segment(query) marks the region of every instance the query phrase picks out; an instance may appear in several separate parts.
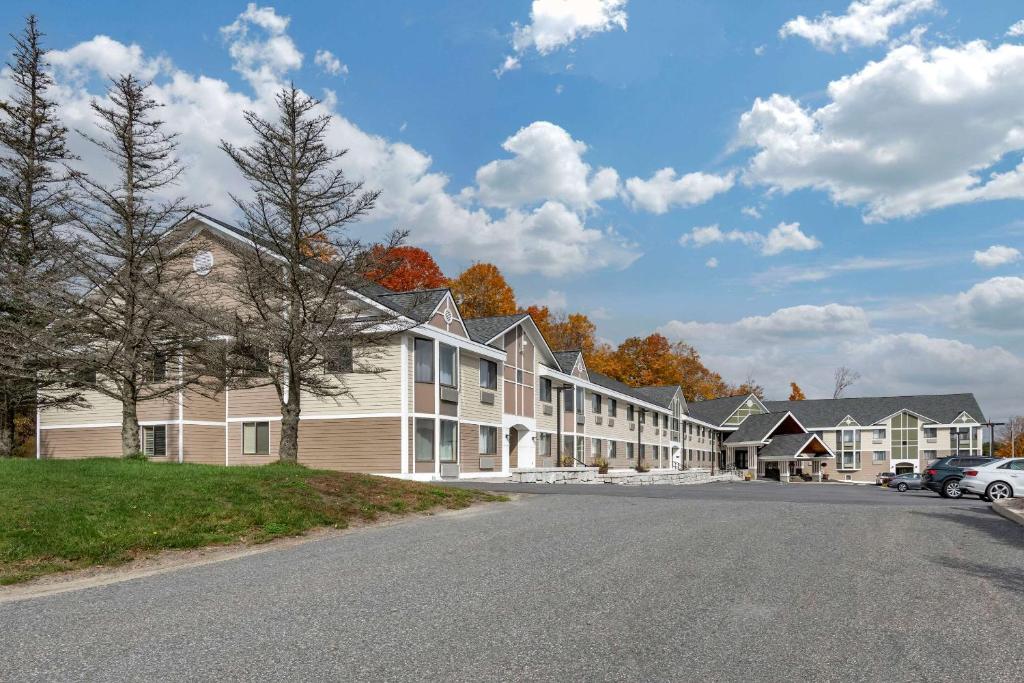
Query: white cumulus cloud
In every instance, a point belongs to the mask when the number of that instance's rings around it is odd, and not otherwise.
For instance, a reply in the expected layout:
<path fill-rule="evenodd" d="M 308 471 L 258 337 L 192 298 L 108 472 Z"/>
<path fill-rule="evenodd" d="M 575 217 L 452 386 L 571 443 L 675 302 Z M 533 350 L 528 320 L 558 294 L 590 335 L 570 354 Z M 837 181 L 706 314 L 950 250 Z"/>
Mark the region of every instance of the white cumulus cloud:
<path fill-rule="evenodd" d="M 837 48 L 845 51 L 854 46 L 873 46 L 887 41 L 892 29 L 925 12 L 937 9 L 938 0 L 856 0 L 847 7 L 845 14 L 837 15 L 825 13 L 813 20 L 801 15 L 785 23 L 779 32 L 781 37 L 797 36 L 806 39 L 819 49 L 831 51 Z"/>
<path fill-rule="evenodd" d="M 530 13 L 530 20 L 526 25 L 513 24 L 512 45 L 515 55 L 506 56 L 505 61 L 495 72 L 499 77 L 504 73 L 520 66 L 519 56 L 532 49 L 541 55 L 545 55 L 592 35 L 618 29 L 627 30 L 628 20 L 626 9 L 627 0 L 533 0 Z"/>
<path fill-rule="evenodd" d="M 977 284 L 956 296 L 955 307 L 961 317 L 973 322 L 977 326 L 993 330 L 1024 332 L 1024 278 L 1010 276 L 1008 277 L 996 277 Z"/>
<path fill-rule="evenodd" d="M 973 262 L 981 267 L 992 268 L 1002 266 L 1014 263 L 1021 259 L 1021 252 L 1015 248 L 1002 245 L 994 245 L 984 250 L 975 251 L 973 257 Z"/>
<path fill-rule="evenodd" d="M 325 49 L 321 49 L 316 52 L 314 59 L 314 63 L 321 67 L 324 72 L 332 76 L 343 75 L 348 75 L 349 71 L 348 66 L 343 63 L 331 52 Z"/>
<path fill-rule="evenodd" d="M 588 148 L 585 143 L 574 139 L 562 128 L 547 121 L 537 121 L 521 129 L 505 141 L 502 146 L 514 158 L 491 161 L 477 170 L 476 177 L 478 188 L 476 194 L 480 201 L 489 206 L 508 207 L 545 200 L 557 200 L 578 208 L 592 207 L 596 202 L 616 196 L 619 185 L 619 176 L 613 168 L 602 168 L 595 170 L 581 158 Z"/>
<path fill-rule="evenodd" d="M 707 260 L 705 264 L 707 268 L 713 269 L 718 267 L 719 263 L 718 259 L 716 257 L 712 257 Z"/>
<path fill-rule="evenodd" d="M 679 243 L 684 246 L 691 245 L 698 248 L 721 242 L 735 242 L 758 248 L 763 255 L 769 256 L 776 255 L 788 250 L 799 251 L 813 250 L 821 247 L 821 241 L 800 231 L 800 223 L 780 223 L 766 235 L 753 231 L 742 231 L 736 230 L 724 231 L 717 225 L 695 227 L 689 232 L 680 237 Z"/>
<path fill-rule="evenodd" d="M 1024 19 L 1022 19 L 1013 24 L 1007 31 L 1006 35 L 1010 37 L 1024 37 Z"/>
<path fill-rule="evenodd" d="M 529 206 L 509 202 L 496 209 L 448 189 L 449 180 L 426 152 L 366 130 L 341 114 L 330 91 L 316 112 L 332 117 L 326 140 L 332 148 L 349 150 L 341 162 L 348 176 L 383 191 L 376 209 L 361 229 L 372 232 L 399 225 L 411 231 L 410 240 L 453 259 L 472 260 L 483 254 L 509 272 L 561 276 L 593 270 L 628 267 L 640 254 L 639 248 L 609 225 L 589 227 L 579 206 L 613 194 L 615 182 L 606 171 L 593 172 L 586 180 L 586 191 L 575 196 L 564 184 L 545 196 L 534 185 L 518 193 Z M 274 95 L 301 65 L 304 57 L 287 33 L 290 20 L 270 8 L 249 5 L 232 23 L 221 30 L 235 69 L 242 73 L 251 89 L 237 90 L 225 80 L 178 69 L 167 57 L 148 57 L 140 47 L 102 36 L 48 54 L 56 81 L 54 91 L 66 126 L 96 135 L 96 122 L 88 104 L 95 98 L 103 98 L 101 77 L 130 71 L 154 80 L 149 94 L 164 107 L 160 114 L 169 130 L 180 133 L 179 154 L 188 167 L 173 190 L 209 207 L 208 211 L 229 220 L 237 216 L 229 194 L 247 195 L 248 187 L 219 146 L 221 139 L 244 145 L 252 139 L 242 114 L 249 110 L 266 119 L 276 116 Z M 74 135 L 69 143 L 81 159 L 77 166 L 101 176 L 109 167 L 93 146 Z M 504 197 L 516 195 L 517 189 L 503 187 Z"/>
<path fill-rule="evenodd" d="M 914 215 L 947 206 L 978 201 L 1024 197 L 1024 163 L 1001 172 L 993 167 L 1003 160 L 1024 150 L 1024 125 L 1020 122 L 1024 104 L 1024 46 L 1011 43 L 992 47 L 982 41 L 930 49 L 905 44 L 855 73 L 828 84 L 828 102 L 818 108 L 807 108 L 793 98 L 778 93 L 757 101 L 740 119 L 736 146 L 754 148 L 743 180 L 786 192 L 809 187 L 824 191 L 838 204 L 864 206 L 866 220 L 877 221 Z"/>
<path fill-rule="evenodd" d="M 734 186 L 735 174 L 718 175 L 700 172 L 692 172 L 678 177 L 674 168 L 664 168 L 659 170 L 650 178 L 646 180 L 634 176 L 626 180 L 626 190 L 634 207 L 662 215 L 674 207 L 689 207 L 704 203 L 717 195 L 728 191 Z"/>

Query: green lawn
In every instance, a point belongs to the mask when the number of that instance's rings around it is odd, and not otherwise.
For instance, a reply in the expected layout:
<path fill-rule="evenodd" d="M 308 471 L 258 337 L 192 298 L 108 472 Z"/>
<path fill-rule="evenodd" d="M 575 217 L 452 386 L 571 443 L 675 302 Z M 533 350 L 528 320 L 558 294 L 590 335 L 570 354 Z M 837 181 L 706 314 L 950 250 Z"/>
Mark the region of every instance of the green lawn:
<path fill-rule="evenodd" d="M 402 514 L 439 508 L 460 509 L 477 502 L 504 499 L 487 493 L 370 476 L 307 469 L 301 466 L 276 464 L 259 467 L 225 467 L 108 459 L 64 461 L 0 460 L 0 585 L 24 581 L 40 575 L 95 565 L 113 565 L 164 549 L 181 549 L 236 542 L 257 543 L 323 526 L 345 528 L 352 520 L 372 520 L 382 513 Z"/>

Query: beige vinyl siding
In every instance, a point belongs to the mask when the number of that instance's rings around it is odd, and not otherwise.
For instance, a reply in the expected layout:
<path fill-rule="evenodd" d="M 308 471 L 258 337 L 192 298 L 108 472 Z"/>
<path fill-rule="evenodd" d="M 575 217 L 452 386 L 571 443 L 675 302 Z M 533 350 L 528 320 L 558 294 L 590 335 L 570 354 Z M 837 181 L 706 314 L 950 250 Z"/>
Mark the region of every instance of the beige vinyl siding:
<path fill-rule="evenodd" d="M 299 462 L 309 467 L 351 472 L 380 473 L 399 473 L 401 469 L 400 448 L 401 437 L 400 418 L 357 418 L 333 420 L 313 420 L 301 422 L 299 432 Z"/>
<path fill-rule="evenodd" d="M 302 415 L 314 415 L 386 413 L 398 413 L 401 409 L 401 340 L 398 336 L 387 345 L 373 349 L 356 349 L 354 355 L 354 363 L 357 371 L 361 364 L 380 372 L 355 372 L 342 375 L 336 384 L 347 388 L 348 394 L 335 398 L 320 398 L 304 393 L 302 397 Z"/>
<path fill-rule="evenodd" d="M 178 393 L 172 395 L 140 402 L 137 405 L 137 414 L 139 422 L 177 420 L 179 416 L 179 408 Z"/>
<path fill-rule="evenodd" d="M 67 459 L 97 457 L 121 457 L 121 427 L 102 427 L 95 428 L 45 429 L 40 431 L 40 456 L 48 459 Z"/>
<path fill-rule="evenodd" d="M 459 355 L 460 359 L 459 389 L 461 417 L 464 419 L 498 425 L 502 423 L 502 387 L 504 383 L 498 378 L 496 390 L 485 390 L 480 387 L 480 356 L 461 350 Z M 487 392 L 494 394 L 494 405 L 488 405 L 481 402 L 481 395 Z M 502 362 L 496 360 L 496 365 L 500 373 Z"/>
<path fill-rule="evenodd" d="M 540 399 L 540 384 L 543 376 L 537 375 L 537 385 L 535 393 L 535 411 L 534 411 L 537 427 L 539 431 L 554 432 L 556 428 L 556 405 L 557 397 L 554 388 L 555 381 L 552 380 L 551 402 L 542 402 Z M 545 414 L 545 408 L 546 406 L 551 408 L 551 414 Z"/>
<path fill-rule="evenodd" d="M 225 430 L 223 426 L 185 425 L 183 443 L 184 449 L 183 462 L 190 463 L 225 465 Z M 178 446 L 175 441 L 175 454 Z"/>
<path fill-rule="evenodd" d="M 40 423 L 42 426 L 53 425 L 109 424 L 120 424 L 122 419 L 122 407 L 120 401 L 95 391 L 85 391 L 82 398 L 88 403 L 87 407 L 74 409 L 56 408 L 47 409 L 42 412 Z"/>

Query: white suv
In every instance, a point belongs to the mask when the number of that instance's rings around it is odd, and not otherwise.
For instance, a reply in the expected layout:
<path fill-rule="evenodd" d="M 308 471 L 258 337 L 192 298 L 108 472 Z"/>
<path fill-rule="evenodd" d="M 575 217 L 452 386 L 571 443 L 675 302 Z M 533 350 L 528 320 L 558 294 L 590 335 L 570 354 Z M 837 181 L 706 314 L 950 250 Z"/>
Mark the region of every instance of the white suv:
<path fill-rule="evenodd" d="M 964 476 L 960 483 L 961 490 L 976 494 L 987 500 L 994 500 L 1013 497 L 1024 497 L 1024 458 L 1000 459 L 985 464 L 972 467 L 964 468 Z"/>

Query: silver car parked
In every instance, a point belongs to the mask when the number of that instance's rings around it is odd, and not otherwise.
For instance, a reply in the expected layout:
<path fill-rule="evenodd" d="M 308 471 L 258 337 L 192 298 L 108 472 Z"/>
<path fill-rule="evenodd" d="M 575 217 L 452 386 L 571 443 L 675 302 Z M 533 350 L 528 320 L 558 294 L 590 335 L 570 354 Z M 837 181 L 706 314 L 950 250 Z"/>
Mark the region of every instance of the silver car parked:
<path fill-rule="evenodd" d="M 921 473 L 904 473 L 896 476 L 890 480 L 888 485 L 890 489 L 894 489 L 900 492 L 904 492 L 908 490 L 919 490 L 923 488 L 923 478 Z"/>

